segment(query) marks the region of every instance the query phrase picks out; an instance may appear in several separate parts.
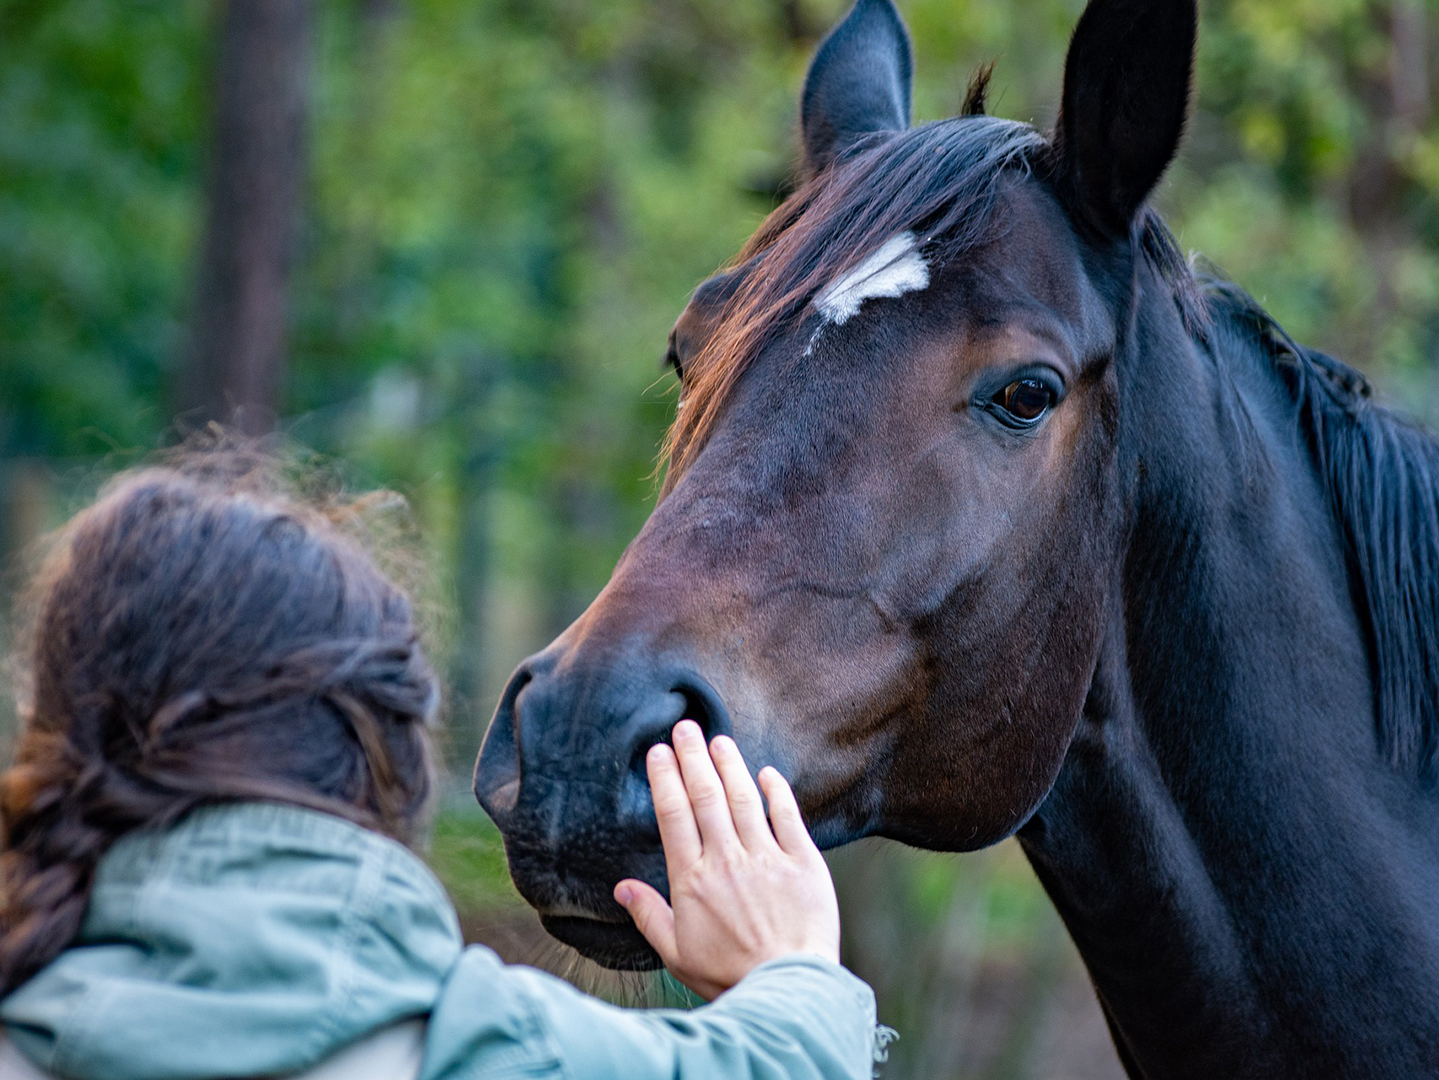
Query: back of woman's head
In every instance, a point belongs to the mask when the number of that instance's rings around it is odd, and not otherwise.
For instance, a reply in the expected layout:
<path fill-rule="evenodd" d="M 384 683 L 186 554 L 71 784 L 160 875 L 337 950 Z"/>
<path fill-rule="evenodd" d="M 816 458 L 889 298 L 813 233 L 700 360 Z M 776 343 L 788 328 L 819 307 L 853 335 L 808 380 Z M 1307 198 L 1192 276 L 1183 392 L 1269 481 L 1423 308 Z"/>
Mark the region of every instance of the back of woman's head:
<path fill-rule="evenodd" d="M 198 805 L 236 799 L 269 799 L 335 812 L 404 840 L 412 839 L 428 802 L 431 780 L 427 726 L 437 697 L 436 683 L 421 650 L 411 604 L 329 515 L 263 489 L 253 469 L 226 469 L 212 460 L 201 468 L 152 468 L 123 478 L 67 526 L 36 584 L 33 634 L 20 658 L 28 686 L 14 765 L 0 780 L 4 843 L 0 866 L 0 996 L 10 991 L 62 951 L 79 930 L 97 861 L 114 841 L 133 828 L 170 825 Z"/>

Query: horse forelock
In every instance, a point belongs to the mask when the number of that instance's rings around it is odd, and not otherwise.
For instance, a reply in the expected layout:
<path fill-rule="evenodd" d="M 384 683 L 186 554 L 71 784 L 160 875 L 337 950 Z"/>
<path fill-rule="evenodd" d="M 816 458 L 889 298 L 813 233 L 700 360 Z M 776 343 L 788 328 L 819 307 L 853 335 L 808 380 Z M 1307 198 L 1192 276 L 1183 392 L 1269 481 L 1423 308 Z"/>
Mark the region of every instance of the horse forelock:
<path fill-rule="evenodd" d="M 769 216 L 734 261 L 743 278 L 724 306 L 717 331 L 691 363 L 680 410 L 664 442 L 663 457 L 667 468 L 663 489 L 667 493 L 699 453 L 738 381 L 762 350 L 798 323 L 813 300 L 905 234 L 913 234 L 913 249 L 929 267 L 950 259 L 981 242 L 989 235 L 1004 176 L 1016 170 L 1028 170 L 1049 142 L 1031 125 L 984 116 L 964 116 L 868 138 L 804 185 Z M 913 268 L 902 291 L 916 286 Z M 872 295 L 899 295 L 893 288 Z"/>
<path fill-rule="evenodd" d="M 1032 125 L 969 112 L 906 131 L 870 136 L 801 187 L 769 216 L 731 264 L 741 281 L 724 302 L 713 334 L 690 363 L 679 411 L 664 440 L 660 464 L 666 470 L 661 495 L 668 493 L 702 449 L 738 381 L 761 352 L 804 318 L 810 304 L 905 236 L 913 237 L 899 257 L 916 256 L 909 264 L 888 267 L 891 279 L 877 282 L 873 291 L 850 299 L 897 295 L 918 287 L 922 261 L 926 286 L 933 270 L 992 238 L 1004 179 L 1040 166 L 1052 144 Z M 1203 336 L 1207 312 L 1188 264 L 1157 212 L 1145 209 L 1135 226 L 1137 252 L 1171 288 L 1189 331 Z M 842 322 L 854 313 L 846 307 L 820 312 L 831 322 Z"/>

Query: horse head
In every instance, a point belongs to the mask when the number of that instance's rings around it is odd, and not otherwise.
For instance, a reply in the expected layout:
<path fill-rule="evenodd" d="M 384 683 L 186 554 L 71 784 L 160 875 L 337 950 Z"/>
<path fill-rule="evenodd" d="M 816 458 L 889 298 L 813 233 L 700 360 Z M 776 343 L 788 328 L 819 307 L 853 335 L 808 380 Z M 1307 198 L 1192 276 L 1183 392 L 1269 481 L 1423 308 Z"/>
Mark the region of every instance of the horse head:
<path fill-rule="evenodd" d="M 477 765 L 475 793 L 503 832 L 515 882 L 553 934 L 611 967 L 650 967 L 655 958 L 609 893 L 620 876 L 642 877 L 664 889 L 664 865 L 643 767 L 645 752 L 683 716 L 735 737 L 754 767 L 773 763 L 791 780 L 816 840 L 829 847 L 874 834 L 937 850 L 973 850 L 1013 834 L 1046 798 L 1068 750 L 1092 683 L 1124 528 L 1117 359 L 1134 346 L 1139 280 L 1178 256 L 1144 201 L 1175 152 L 1186 116 L 1195 29 L 1193 0 L 1091 0 L 1069 48 L 1059 120 L 1053 132 L 984 115 L 980 82 L 961 116 L 910 128 L 910 46 L 891 0 L 861 0 L 818 50 L 803 91 L 804 181 L 724 272 L 699 287 L 672 332 L 671 357 L 683 385 L 660 501 L 596 600 L 553 644 L 518 667 L 500 702 Z"/>

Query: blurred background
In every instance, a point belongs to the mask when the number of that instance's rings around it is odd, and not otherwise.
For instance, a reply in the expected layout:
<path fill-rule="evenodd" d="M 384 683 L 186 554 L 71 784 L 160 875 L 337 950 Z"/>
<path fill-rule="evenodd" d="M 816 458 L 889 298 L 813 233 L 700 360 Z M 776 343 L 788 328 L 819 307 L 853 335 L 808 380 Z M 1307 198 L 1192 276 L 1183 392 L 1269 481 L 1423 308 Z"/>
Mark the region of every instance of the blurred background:
<path fill-rule="evenodd" d="M 336 464 L 354 488 L 393 487 L 410 500 L 429 563 L 436 652 L 450 687 L 445 753 L 455 779 L 430 852 L 475 938 L 626 1000 L 672 1000 L 673 986 L 605 980 L 548 942 L 509 885 L 498 840 L 464 788 L 490 707 L 511 667 L 582 611 L 653 504 L 655 451 L 676 397 L 660 362 L 668 329 L 695 284 L 718 268 L 784 194 L 793 175 L 797 94 L 809 55 L 846 0 L 0 0 L 0 549 L 7 591 L 21 578 L 24 552 L 114 472 L 175 439 L 177 416 L 192 429 L 238 406 L 244 427 L 279 431 Z M 1196 112 L 1181 159 L 1157 197 L 1181 240 L 1259 296 L 1297 338 L 1355 362 L 1401 408 L 1433 423 L 1439 410 L 1439 142 L 1430 89 L 1439 15 L 1429 0 L 1204 0 Z M 847 915 L 847 959 L 878 987 L 882 1018 L 900 1030 L 888 1077 L 1110 1079 L 1122 1075 L 1074 951 L 1013 844 L 961 859 L 863 843 L 833 856 Z M 974 67 L 996 59 L 992 112 L 1047 125 L 1054 119 L 1064 48 L 1082 0 L 898 0 L 916 41 L 918 120 L 950 116 Z M 14 731 L 8 693 L 0 712 L 0 744 Z"/>

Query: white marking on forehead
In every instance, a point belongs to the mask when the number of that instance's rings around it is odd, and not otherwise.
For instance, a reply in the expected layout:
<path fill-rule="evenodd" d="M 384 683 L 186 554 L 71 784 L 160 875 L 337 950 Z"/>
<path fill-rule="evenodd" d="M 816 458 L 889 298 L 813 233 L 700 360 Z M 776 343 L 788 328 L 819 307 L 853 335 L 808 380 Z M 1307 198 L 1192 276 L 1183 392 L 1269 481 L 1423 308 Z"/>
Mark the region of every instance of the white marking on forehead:
<path fill-rule="evenodd" d="M 926 289 L 930 282 L 928 264 L 919 251 L 914 232 L 904 232 L 893 237 L 856 267 L 826 287 L 815 300 L 815 305 L 830 323 L 841 325 L 857 313 L 866 300 L 876 298 L 896 298 L 907 293 Z"/>

